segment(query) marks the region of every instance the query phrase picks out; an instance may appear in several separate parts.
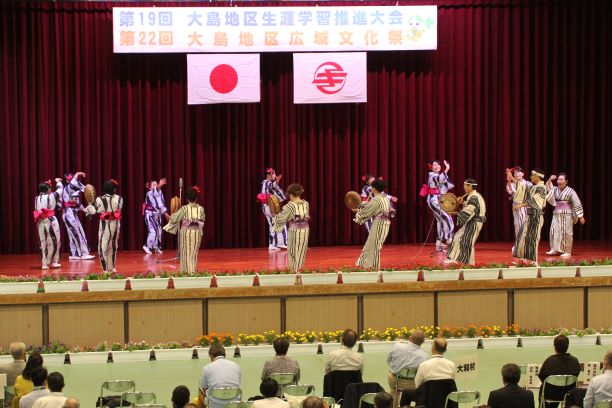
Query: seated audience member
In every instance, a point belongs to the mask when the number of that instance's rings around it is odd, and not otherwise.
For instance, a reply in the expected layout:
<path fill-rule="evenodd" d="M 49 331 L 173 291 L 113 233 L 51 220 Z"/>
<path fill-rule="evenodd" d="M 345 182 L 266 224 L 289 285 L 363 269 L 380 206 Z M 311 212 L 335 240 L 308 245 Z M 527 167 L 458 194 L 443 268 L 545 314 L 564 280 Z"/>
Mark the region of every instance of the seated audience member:
<path fill-rule="evenodd" d="M 173 405 L 173 408 L 184 408 L 190 401 L 190 392 L 187 387 L 183 385 L 178 385 L 180 386 L 175 387 L 172 393 L 171 401 Z"/>
<path fill-rule="evenodd" d="M 298 362 L 294 359 L 286 356 L 289 348 L 289 340 L 285 337 L 279 337 L 274 340 L 273 345 L 276 354 L 274 358 L 265 362 L 262 372 L 261 379 L 263 380 L 272 374 L 287 373 L 293 373 L 295 376 L 295 385 L 299 381 L 300 375 L 300 368 Z"/>
<path fill-rule="evenodd" d="M 592 408 L 599 402 L 605 400 L 612 400 L 612 352 L 607 352 L 604 361 L 604 373 L 593 378 L 589 384 L 583 403 L 584 408 Z"/>
<path fill-rule="evenodd" d="M 255 400 L 253 404 L 253 408 L 289 408 L 289 403 L 277 397 L 279 391 L 279 387 L 278 382 L 270 378 L 266 378 L 261 382 L 259 390 L 264 399 Z"/>
<path fill-rule="evenodd" d="M 415 330 L 411 335 L 407 342 L 403 341 L 396 342 L 392 347 L 387 359 L 387 363 L 389 368 L 388 379 L 390 390 L 397 405 L 399 397 L 395 394 L 396 384 L 399 392 L 402 392 L 408 389 L 416 389 L 414 379 L 406 379 L 398 377 L 398 373 L 405 368 L 416 368 L 429 357 L 427 353 L 420 348 L 426 339 L 422 330 Z"/>
<path fill-rule="evenodd" d="M 64 379 L 61 373 L 57 372 L 51 372 L 47 378 L 47 382 L 50 393 L 49 395 L 39 398 L 33 404 L 32 408 L 62 408 L 67 399 L 63 394 L 62 391 L 64 387 Z"/>
<path fill-rule="evenodd" d="M 447 341 L 443 338 L 437 338 L 432 343 L 432 354 L 431 358 L 421 363 L 418 368 L 414 382 L 417 388 L 424 382 L 431 380 L 454 379 L 456 368 L 453 362 L 443 357 L 443 355 L 447 349 Z"/>
<path fill-rule="evenodd" d="M 80 408 L 80 401 L 76 398 L 70 397 L 72 398 L 67 398 L 63 405 L 63 408 Z"/>
<path fill-rule="evenodd" d="M 321 398 L 313 396 L 312 396 L 305 399 L 302 404 L 302 408 L 326 408 L 326 406 L 324 402 Z"/>
<path fill-rule="evenodd" d="M 534 396 L 533 393 L 518 386 L 521 374 L 520 369 L 516 364 L 507 364 L 503 366 L 501 371 L 504 387 L 490 392 L 487 405 L 492 408 L 535 408 Z"/>
<path fill-rule="evenodd" d="M 207 391 L 215 388 L 232 387 L 240 387 L 241 375 L 241 370 L 238 364 L 225 358 L 226 353 L 222 344 L 212 344 L 209 349 L 209 357 L 212 362 L 203 367 L 200 382 L 200 398 L 205 399 Z M 228 401 L 220 400 L 212 397 L 208 397 L 208 408 L 224 408 Z"/>
<path fill-rule="evenodd" d="M 31 377 L 31 373 L 35 368 L 42 367 L 43 363 L 43 359 L 40 353 L 34 350 L 30 355 L 24 368 L 21 375 L 18 376 L 15 381 L 15 392 L 13 401 L 11 405 L 12 408 L 17 408 L 19 405 L 19 399 L 32 391 L 34 386 Z"/>
<path fill-rule="evenodd" d="M 340 349 L 330 352 L 326 360 L 325 367 L 325 372 L 328 373 L 334 371 L 359 371 L 363 372 L 363 355 L 353 350 L 358 338 L 357 334 L 354 330 L 348 329 L 343 332 Z"/>
<path fill-rule="evenodd" d="M 19 408 L 31 408 L 35 401 L 40 398 L 46 396 L 50 394 L 50 392 L 46 387 L 46 382 L 48 374 L 46 368 L 42 367 L 36 367 L 31 371 L 30 376 L 33 386 L 32 391 L 19 399 Z"/>
<path fill-rule="evenodd" d="M 12 363 L 4 364 L 0 365 L 0 374 L 7 374 L 7 386 L 14 386 L 17 377 L 21 375 L 26 365 L 26 347 L 24 343 L 20 342 L 14 342 L 9 345 L 9 352 L 13 359 Z M 10 401 L 5 401 L 5 403 L 10 403 Z"/>
<path fill-rule="evenodd" d="M 375 395 L 374 402 L 374 407 L 377 408 L 392 408 L 394 400 L 393 396 L 392 395 L 388 393 L 383 391 L 384 392 L 379 392 Z"/>
<path fill-rule="evenodd" d="M 547 358 L 542 365 L 538 375 L 543 384 L 546 378 L 552 375 L 572 375 L 577 377 L 580 372 L 580 365 L 577 359 L 567 352 L 569 347 L 569 340 L 567 336 L 563 335 L 557 335 L 554 340 L 554 344 L 555 354 Z M 546 398 L 553 400 L 563 400 L 566 393 L 575 386 L 567 387 L 558 387 L 546 384 Z M 548 404 L 549 407 L 554 407 L 559 404 Z M 541 394 L 543 385 L 540 389 L 540 398 Z"/>

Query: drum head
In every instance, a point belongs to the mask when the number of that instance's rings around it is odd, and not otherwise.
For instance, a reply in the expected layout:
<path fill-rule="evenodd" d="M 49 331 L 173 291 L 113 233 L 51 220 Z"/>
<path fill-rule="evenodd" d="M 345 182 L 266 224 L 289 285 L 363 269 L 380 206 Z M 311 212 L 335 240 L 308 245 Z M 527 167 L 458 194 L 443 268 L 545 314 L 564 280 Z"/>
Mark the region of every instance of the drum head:
<path fill-rule="evenodd" d="M 273 216 L 277 215 L 281 210 L 281 204 L 280 199 L 275 195 L 273 194 L 269 196 L 267 203 L 269 207 L 270 211 Z"/>
<path fill-rule="evenodd" d="M 358 192 L 352 191 L 350 191 L 346 193 L 344 201 L 346 206 L 350 209 L 358 209 L 361 203 L 362 202 L 361 197 Z"/>
<path fill-rule="evenodd" d="M 452 193 L 447 193 L 440 196 L 440 206 L 443 210 L 449 214 L 455 214 L 458 212 L 459 204 L 456 196 Z"/>

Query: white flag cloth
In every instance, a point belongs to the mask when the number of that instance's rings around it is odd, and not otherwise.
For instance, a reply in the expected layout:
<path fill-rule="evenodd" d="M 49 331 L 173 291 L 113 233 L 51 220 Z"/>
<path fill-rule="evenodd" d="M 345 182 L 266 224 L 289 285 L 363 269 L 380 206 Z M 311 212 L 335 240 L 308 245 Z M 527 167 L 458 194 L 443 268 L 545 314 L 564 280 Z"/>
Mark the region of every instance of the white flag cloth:
<path fill-rule="evenodd" d="M 244 103 L 260 101 L 260 54 L 187 54 L 188 92 L 188 104 Z"/>
<path fill-rule="evenodd" d="M 367 102 L 367 59 L 365 51 L 354 53 L 293 53 L 294 79 L 294 103 L 299 104 L 330 103 L 352 103 Z"/>

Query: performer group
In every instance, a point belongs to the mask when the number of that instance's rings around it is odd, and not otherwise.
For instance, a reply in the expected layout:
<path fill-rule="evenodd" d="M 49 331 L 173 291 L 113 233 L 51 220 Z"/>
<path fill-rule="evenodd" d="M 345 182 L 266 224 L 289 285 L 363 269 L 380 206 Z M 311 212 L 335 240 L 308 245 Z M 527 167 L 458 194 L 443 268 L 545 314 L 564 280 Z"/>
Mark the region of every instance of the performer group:
<path fill-rule="evenodd" d="M 95 196 L 95 187 L 84 184 L 86 173 L 79 171 L 55 179 L 55 192 L 51 180 L 40 183 L 34 203 L 34 217 L 39 235 L 42 269 L 60 268 L 59 259 L 61 244 L 58 216 L 60 212 L 68 235 L 71 261 L 90 260 L 94 258 L 89 249 L 86 236 L 79 216 L 80 212 L 99 218 L 98 241 L 98 254 L 102 270 L 107 273 L 116 272 L 116 260 L 124 200 L 117 194 L 118 182 L 111 179 L 103 183 L 101 196 Z M 568 176 L 563 173 L 551 176 L 545 183 L 545 173 L 539 168 L 532 169 L 528 182 L 521 166 L 506 169 L 506 191 L 512 204 L 515 241 L 511 254 L 519 261 L 537 264 L 538 247 L 547 203 L 554 207 L 548 255 L 571 256 L 573 241 L 573 225 L 578 222 L 585 224 L 584 211 L 578 195 L 568 184 Z M 464 195 L 459 197 L 448 193 L 455 187 L 449 177 L 450 163 L 436 159 L 428 163 L 427 183 L 422 186 L 420 193 L 432 213 L 436 229 L 435 251 L 445 253 L 445 263 L 475 264 L 474 246 L 486 220 L 486 204 L 475 179 L 468 178 L 463 182 Z M 171 216 L 166 206 L 162 187 L 167 184 L 166 178 L 146 182 L 147 190 L 142 208 L 147 234 L 143 249 L 146 254 L 161 254 L 162 230 L 178 236 L 180 270 L 192 274 L 197 271 L 197 260 L 204 229 L 205 209 L 197 202 L 200 190 L 196 185 L 186 191 L 187 204 L 181 206 L 179 197 L 173 197 Z M 308 246 L 310 227 L 310 205 L 301 197 L 305 189 L 298 183 L 290 184 L 285 193 L 280 184 L 282 177 L 272 168 L 267 168 L 257 197 L 268 225 L 268 251 L 287 250 L 289 268 L 296 272 L 303 268 Z M 366 227 L 369 236 L 355 265 L 364 268 L 379 269 L 381 251 L 396 212 L 394 204 L 399 200 L 387 192 L 387 183 L 369 173 L 362 177 L 363 185 L 361 194 L 352 192 L 357 203 L 352 208 L 355 222 Z M 81 194 L 86 195 L 87 208 L 81 202 Z M 167 223 L 162 229 L 162 217 L 166 219 Z M 456 213 L 456 227 L 452 217 Z M 447 200 L 455 201 L 449 207 Z"/>

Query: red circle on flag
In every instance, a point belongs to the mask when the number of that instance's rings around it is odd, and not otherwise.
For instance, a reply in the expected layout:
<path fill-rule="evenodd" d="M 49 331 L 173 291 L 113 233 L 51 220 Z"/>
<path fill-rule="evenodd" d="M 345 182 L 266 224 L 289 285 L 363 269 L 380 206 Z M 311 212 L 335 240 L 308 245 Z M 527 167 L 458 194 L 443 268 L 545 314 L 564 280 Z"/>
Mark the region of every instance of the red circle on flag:
<path fill-rule="evenodd" d="M 228 93 L 235 89 L 238 81 L 238 76 L 236 70 L 232 66 L 225 64 L 220 64 L 213 69 L 210 74 L 210 82 L 211 86 L 216 92 L 224 94 Z"/>

